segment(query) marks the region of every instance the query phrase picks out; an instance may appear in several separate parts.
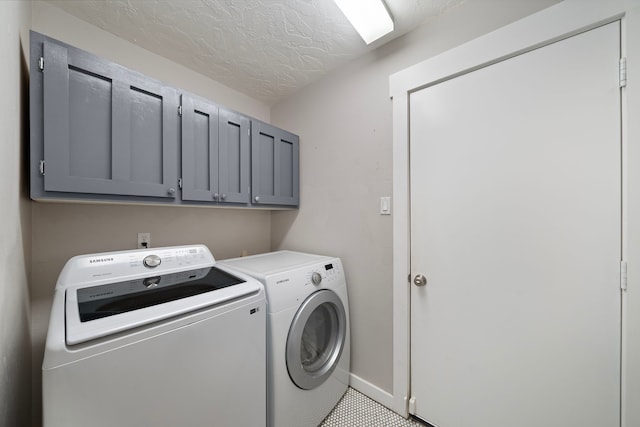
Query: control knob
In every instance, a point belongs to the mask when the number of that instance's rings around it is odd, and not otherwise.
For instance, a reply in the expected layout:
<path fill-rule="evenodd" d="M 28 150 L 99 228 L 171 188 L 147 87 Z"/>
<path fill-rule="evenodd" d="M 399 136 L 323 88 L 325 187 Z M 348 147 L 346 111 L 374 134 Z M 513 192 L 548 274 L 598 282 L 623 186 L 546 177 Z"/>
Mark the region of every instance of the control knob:
<path fill-rule="evenodd" d="M 143 260 L 143 265 L 149 268 L 154 268 L 160 265 L 161 263 L 161 259 L 159 256 L 155 255 L 147 255 Z"/>
<path fill-rule="evenodd" d="M 322 278 L 321 274 L 317 272 L 313 272 L 311 278 L 312 283 L 317 286 L 318 285 L 321 283 L 322 279 Z"/>

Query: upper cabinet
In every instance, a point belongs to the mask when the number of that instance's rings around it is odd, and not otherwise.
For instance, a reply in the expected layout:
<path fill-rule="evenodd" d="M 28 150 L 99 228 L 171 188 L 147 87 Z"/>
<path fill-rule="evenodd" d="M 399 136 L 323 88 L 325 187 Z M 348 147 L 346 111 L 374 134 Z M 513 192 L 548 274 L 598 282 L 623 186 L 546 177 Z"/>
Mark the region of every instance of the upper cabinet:
<path fill-rule="evenodd" d="M 42 122 L 32 123 L 32 127 L 42 125 L 44 190 L 59 192 L 158 197 L 172 199 L 178 196 L 176 155 L 179 142 L 177 109 L 179 97 L 175 89 L 82 51 L 45 40 L 42 45 L 42 59 L 37 66 L 43 77 L 42 96 Z"/>
<path fill-rule="evenodd" d="M 31 196 L 35 199 L 91 200 L 122 202 L 203 205 L 227 205 L 239 207 L 290 208 L 299 205 L 298 136 L 232 111 L 106 60 L 37 33 L 31 32 L 30 74 Z"/>
<path fill-rule="evenodd" d="M 250 200 L 250 143 L 249 126 L 250 120 L 246 117 L 219 107 L 211 102 L 193 96 L 182 94 L 182 199 L 189 201 L 248 204 Z"/>
<path fill-rule="evenodd" d="M 277 205 L 299 205 L 299 140 L 298 136 L 260 121 L 252 120 L 252 202 L 256 204 Z"/>
<path fill-rule="evenodd" d="M 221 202 L 234 203 L 250 203 L 250 173 L 251 169 L 250 156 L 250 120 L 245 116 L 220 108 L 219 113 L 219 195 Z"/>
<path fill-rule="evenodd" d="M 206 102 L 202 102 L 191 97 L 182 95 L 182 197 L 185 200 L 211 202 L 217 199 L 218 180 L 217 168 L 218 160 L 218 106 Z"/>

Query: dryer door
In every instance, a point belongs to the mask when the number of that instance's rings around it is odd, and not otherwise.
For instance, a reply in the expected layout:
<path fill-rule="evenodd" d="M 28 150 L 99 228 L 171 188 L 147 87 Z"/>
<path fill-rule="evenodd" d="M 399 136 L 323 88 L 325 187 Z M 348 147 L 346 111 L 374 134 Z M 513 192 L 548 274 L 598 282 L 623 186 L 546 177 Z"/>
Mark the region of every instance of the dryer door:
<path fill-rule="evenodd" d="M 311 295 L 302 303 L 291 324 L 287 340 L 286 353 L 287 368 L 291 379 L 300 388 L 309 390 L 318 387 L 330 376 L 337 365 L 344 347 L 347 326 L 345 309 L 338 295 L 332 291 L 324 289 L 316 292 Z"/>

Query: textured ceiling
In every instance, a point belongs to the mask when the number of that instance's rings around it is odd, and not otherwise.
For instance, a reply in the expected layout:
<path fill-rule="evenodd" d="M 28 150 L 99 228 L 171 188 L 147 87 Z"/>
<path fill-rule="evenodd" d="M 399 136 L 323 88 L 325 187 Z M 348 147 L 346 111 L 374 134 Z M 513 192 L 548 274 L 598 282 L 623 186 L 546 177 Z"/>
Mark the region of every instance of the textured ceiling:
<path fill-rule="evenodd" d="M 256 99 L 272 104 L 321 77 L 342 64 L 411 30 L 427 19 L 461 3 L 466 0 L 385 0 L 394 20 L 395 31 L 369 46 L 365 44 L 332 0 L 76 0 L 45 0 L 81 19 L 146 49 L 183 65 Z"/>

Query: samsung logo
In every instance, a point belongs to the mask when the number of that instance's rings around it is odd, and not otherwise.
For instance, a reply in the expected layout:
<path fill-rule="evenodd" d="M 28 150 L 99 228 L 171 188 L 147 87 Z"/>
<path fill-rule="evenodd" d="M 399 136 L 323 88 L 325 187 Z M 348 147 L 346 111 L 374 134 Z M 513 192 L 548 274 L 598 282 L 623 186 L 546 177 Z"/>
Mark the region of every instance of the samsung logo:
<path fill-rule="evenodd" d="M 113 257 L 106 257 L 104 258 L 100 258 L 90 259 L 89 262 L 90 264 L 97 263 L 102 263 L 115 261 Z"/>

